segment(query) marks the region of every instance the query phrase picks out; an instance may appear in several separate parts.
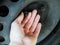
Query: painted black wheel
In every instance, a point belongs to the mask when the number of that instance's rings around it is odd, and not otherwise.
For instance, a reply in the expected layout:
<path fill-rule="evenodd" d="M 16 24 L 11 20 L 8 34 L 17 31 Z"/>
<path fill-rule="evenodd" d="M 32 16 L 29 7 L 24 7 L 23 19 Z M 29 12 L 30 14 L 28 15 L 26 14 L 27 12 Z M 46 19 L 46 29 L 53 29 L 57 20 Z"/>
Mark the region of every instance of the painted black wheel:
<path fill-rule="evenodd" d="M 40 21 L 42 23 L 42 28 L 39 37 L 38 37 L 37 45 L 41 44 L 42 45 L 43 42 L 45 42 L 46 43 L 46 40 L 48 38 L 49 35 L 52 35 L 51 33 L 53 33 L 55 28 L 56 28 L 56 26 L 58 26 L 59 27 L 58 25 L 59 25 L 59 20 L 60 20 L 60 0 L 0 0 L 0 43 L 2 45 L 2 44 L 7 44 L 8 45 L 10 40 L 9 38 L 9 34 L 10 34 L 10 27 L 11 27 L 11 23 L 12 23 L 12 21 L 14 21 L 19 15 L 19 13 L 23 11 L 25 13 L 25 16 L 27 16 L 28 12 L 31 12 L 33 9 L 36 9 L 41 16 L 41 20 Z M 56 32 L 59 30 L 60 30 L 60 29 L 56 29 L 57 31 Z M 49 45 L 49 44 L 46 44 L 46 45 Z M 49 39 L 51 39 L 50 37 Z M 49 43 L 50 40 L 48 42 Z M 50 45 L 52 45 L 51 43 Z M 56 33 L 55 34 L 57 35 Z M 52 37 L 52 36 L 49 36 Z M 58 25 L 57 25 L 58 24 Z M 53 35 L 54 36 L 54 35 Z M 53 41 L 53 40 L 52 40 Z M 44 45 L 44 44 L 43 45 Z"/>

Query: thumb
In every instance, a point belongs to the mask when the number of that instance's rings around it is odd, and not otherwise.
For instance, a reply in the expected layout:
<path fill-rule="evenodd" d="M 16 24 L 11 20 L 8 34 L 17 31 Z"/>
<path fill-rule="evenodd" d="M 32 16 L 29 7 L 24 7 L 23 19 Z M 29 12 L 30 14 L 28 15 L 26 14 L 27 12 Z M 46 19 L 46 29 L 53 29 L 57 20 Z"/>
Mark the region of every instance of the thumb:
<path fill-rule="evenodd" d="M 20 43 L 23 37 L 24 37 L 24 33 L 22 28 L 18 26 L 20 25 L 16 23 L 18 22 L 14 21 L 11 25 L 10 36 L 10 42 L 13 42 Z"/>
<path fill-rule="evenodd" d="M 18 23 L 21 24 L 21 21 L 22 23 L 24 16 L 24 14 L 23 11 L 17 19 Z"/>

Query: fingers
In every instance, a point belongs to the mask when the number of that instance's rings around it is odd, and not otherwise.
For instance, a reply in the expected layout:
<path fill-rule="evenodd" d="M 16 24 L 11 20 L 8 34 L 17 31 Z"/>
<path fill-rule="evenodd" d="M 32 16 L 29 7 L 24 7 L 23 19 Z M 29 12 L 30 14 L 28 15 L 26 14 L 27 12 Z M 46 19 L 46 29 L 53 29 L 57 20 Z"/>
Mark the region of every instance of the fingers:
<path fill-rule="evenodd" d="M 35 11 L 34 9 L 31 15 L 33 15 L 31 17 L 25 26 L 25 28 L 29 29 L 25 31 L 27 32 L 25 33 L 28 33 L 31 26 L 34 20 L 37 13 L 36 9 Z"/>
<path fill-rule="evenodd" d="M 35 31 L 33 36 L 38 37 L 39 33 L 40 33 L 41 27 L 42 26 L 41 23 L 38 23 L 38 24 Z"/>
<path fill-rule="evenodd" d="M 23 28 L 24 26 L 28 21 L 31 17 L 31 12 L 29 12 L 28 16 L 23 20 L 22 24 Z"/>
<path fill-rule="evenodd" d="M 22 22 L 24 17 L 24 13 L 22 12 L 18 18 L 16 19 L 19 24 L 21 24 L 21 22 Z"/>
<path fill-rule="evenodd" d="M 34 33 L 32 32 L 34 32 L 37 25 L 39 21 L 40 17 L 40 15 L 37 15 L 31 27 L 30 32 Z"/>
<path fill-rule="evenodd" d="M 33 10 L 31 18 L 29 20 L 25 26 L 25 28 L 26 26 L 28 30 L 31 26 L 34 20 L 37 13 L 37 11 L 35 10 Z"/>
<path fill-rule="evenodd" d="M 18 17 L 18 21 L 23 27 L 24 28 L 24 32 L 29 35 L 31 36 L 32 35 L 32 36 L 38 37 L 39 33 L 41 29 L 41 23 L 38 23 L 40 19 L 40 15 L 39 14 L 37 14 L 37 10 L 33 10 L 32 13 L 30 12 L 28 13 L 28 16 L 23 20 L 23 17 L 24 17 L 24 13 L 21 13 L 21 15 Z M 22 20 L 23 20 L 23 23 Z M 21 23 L 22 22 L 22 23 Z"/>

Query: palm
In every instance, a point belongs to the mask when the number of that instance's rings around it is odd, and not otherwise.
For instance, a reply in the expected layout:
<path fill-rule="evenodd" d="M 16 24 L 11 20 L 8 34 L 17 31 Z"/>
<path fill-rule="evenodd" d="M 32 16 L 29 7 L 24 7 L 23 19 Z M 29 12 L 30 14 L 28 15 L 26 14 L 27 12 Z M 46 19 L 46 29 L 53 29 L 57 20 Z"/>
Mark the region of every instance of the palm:
<path fill-rule="evenodd" d="M 24 44 L 29 45 L 29 44 L 32 45 L 36 43 L 37 40 L 37 37 L 38 37 L 41 28 L 41 23 L 38 23 L 39 22 L 40 16 L 39 15 L 36 16 L 37 13 L 37 11 L 35 10 L 32 13 L 30 12 L 27 17 L 23 20 L 23 16 L 24 14 L 21 14 L 12 24 L 11 27 L 10 39 L 11 41 L 21 42 L 23 40 Z M 22 15 L 22 16 L 21 15 Z M 23 20 L 23 21 L 22 20 Z M 22 23 L 21 23 L 22 22 Z"/>

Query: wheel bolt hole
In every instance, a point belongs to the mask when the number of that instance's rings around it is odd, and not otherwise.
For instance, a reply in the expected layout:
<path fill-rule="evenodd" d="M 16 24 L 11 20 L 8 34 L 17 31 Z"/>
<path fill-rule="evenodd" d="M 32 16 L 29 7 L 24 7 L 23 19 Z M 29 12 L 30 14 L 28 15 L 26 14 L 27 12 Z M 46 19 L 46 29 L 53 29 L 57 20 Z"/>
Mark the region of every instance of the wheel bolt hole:
<path fill-rule="evenodd" d="M 0 9 L 0 16 L 3 17 L 7 16 L 9 11 L 8 7 L 4 6 L 1 6 Z"/>
<path fill-rule="evenodd" d="M 4 37 L 0 36 L 0 42 L 4 42 L 5 41 Z"/>
<path fill-rule="evenodd" d="M 3 25 L 4 24 L 0 23 L 0 31 L 4 30 L 3 29 Z"/>

